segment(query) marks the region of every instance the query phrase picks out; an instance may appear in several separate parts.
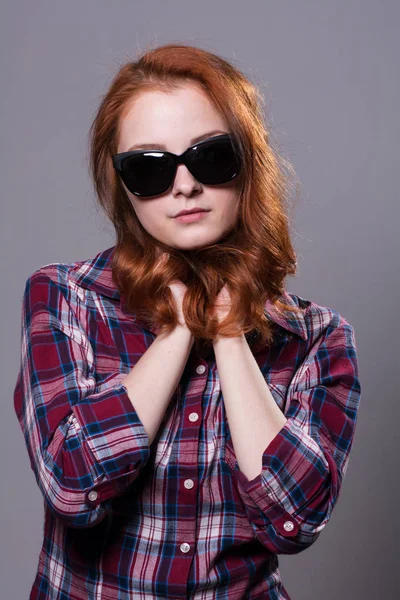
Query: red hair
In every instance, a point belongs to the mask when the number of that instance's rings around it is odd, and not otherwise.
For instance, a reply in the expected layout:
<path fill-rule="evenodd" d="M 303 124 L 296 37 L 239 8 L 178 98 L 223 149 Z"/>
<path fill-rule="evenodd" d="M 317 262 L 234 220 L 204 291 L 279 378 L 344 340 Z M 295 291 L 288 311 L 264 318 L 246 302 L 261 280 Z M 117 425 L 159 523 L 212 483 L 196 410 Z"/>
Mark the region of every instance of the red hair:
<path fill-rule="evenodd" d="M 160 333 L 172 330 L 178 321 L 168 284 L 179 279 L 189 287 L 182 304 L 185 320 L 197 343 L 209 343 L 219 334 L 230 336 L 256 331 L 260 336 L 261 344 L 270 344 L 273 339 L 272 324 L 263 311 L 268 298 L 279 312 L 302 310 L 287 305 L 279 299 L 284 290 L 284 277 L 296 274 L 297 263 L 295 252 L 290 240 L 286 207 L 289 178 L 294 172 L 290 164 L 272 149 L 270 137 L 262 116 L 263 98 L 256 86 L 226 60 L 202 49 L 184 45 L 168 44 L 145 52 L 136 61 L 124 64 L 115 76 L 99 107 L 90 129 L 90 169 L 98 200 L 114 226 L 117 238 L 113 255 L 112 270 L 114 281 L 126 300 L 128 309 L 139 318 L 156 326 Z M 240 187 L 240 204 L 237 224 L 230 234 L 211 245 L 184 252 L 170 247 L 152 237 L 142 226 L 112 164 L 112 154 L 116 155 L 121 121 L 141 92 L 152 90 L 171 91 L 183 85 L 196 85 L 206 94 L 228 124 L 235 149 L 240 155 L 242 166 L 237 182 Z M 223 324 L 217 324 L 210 314 L 216 296 L 225 283 L 229 289 L 233 308 Z"/>

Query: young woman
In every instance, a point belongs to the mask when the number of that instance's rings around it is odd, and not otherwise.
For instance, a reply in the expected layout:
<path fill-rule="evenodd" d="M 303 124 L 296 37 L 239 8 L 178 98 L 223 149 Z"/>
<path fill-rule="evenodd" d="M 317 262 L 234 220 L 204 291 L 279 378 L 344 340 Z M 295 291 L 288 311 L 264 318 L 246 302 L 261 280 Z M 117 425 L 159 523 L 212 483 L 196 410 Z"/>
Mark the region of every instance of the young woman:
<path fill-rule="evenodd" d="M 199 48 L 170 44 L 150 51 L 120 69 L 102 101 L 90 131 L 90 165 L 98 199 L 116 229 L 116 244 L 85 261 L 43 265 L 27 279 L 22 304 L 22 357 L 13 400 L 35 477 L 45 502 L 44 537 L 30 600 L 58 599 L 289 599 L 281 580 L 277 555 L 299 553 L 315 542 L 329 520 L 339 496 L 353 440 L 360 397 L 354 329 L 337 311 L 284 291 L 285 276 L 296 273 L 296 257 L 290 240 L 285 205 L 289 178 L 263 121 L 259 91 L 243 74 L 225 60 Z"/>

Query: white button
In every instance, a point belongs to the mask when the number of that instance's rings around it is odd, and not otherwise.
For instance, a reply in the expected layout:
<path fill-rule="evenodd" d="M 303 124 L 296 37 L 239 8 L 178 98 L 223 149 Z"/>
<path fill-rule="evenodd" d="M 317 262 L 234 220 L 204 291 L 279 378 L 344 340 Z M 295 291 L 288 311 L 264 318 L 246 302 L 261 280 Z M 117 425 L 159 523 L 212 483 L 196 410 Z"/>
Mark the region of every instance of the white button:
<path fill-rule="evenodd" d="M 292 531 L 294 528 L 294 526 L 292 522 L 290 521 L 286 521 L 283 526 L 286 531 Z"/>
<path fill-rule="evenodd" d="M 95 501 L 97 499 L 98 495 L 99 494 L 95 491 L 91 491 L 88 495 L 89 500 L 91 501 Z"/>
<path fill-rule="evenodd" d="M 206 368 L 204 365 L 200 365 L 196 368 L 196 372 L 199 374 L 201 374 L 205 372 Z"/>
<path fill-rule="evenodd" d="M 190 545 L 186 543 L 182 543 L 184 544 L 181 544 L 180 549 L 182 552 L 187 553 L 190 549 Z"/>
<path fill-rule="evenodd" d="M 197 421 L 199 417 L 197 413 L 195 412 L 191 412 L 189 416 L 189 420 L 193 422 Z"/>
<path fill-rule="evenodd" d="M 185 488 L 190 489 L 192 489 L 194 485 L 194 484 L 193 480 L 189 479 L 185 480 L 184 484 Z"/>

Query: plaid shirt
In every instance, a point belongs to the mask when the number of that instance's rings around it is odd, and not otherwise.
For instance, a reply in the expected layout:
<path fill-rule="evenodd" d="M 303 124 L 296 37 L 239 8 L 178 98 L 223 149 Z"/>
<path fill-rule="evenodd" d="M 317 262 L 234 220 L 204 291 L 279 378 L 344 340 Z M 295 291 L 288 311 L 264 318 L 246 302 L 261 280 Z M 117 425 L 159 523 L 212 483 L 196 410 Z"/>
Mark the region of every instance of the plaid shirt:
<path fill-rule="evenodd" d="M 253 353 L 274 398 L 288 420 L 263 453 L 261 473 L 250 482 L 239 469 L 229 431 L 215 358 L 195 356 L 194 346 L 155 439 L 149 447 L 147 434 L 121 382 L 155 339 L 156 333 L 130 313 L 111 276 L 112 247 L 87 260 L 68 264 L 52 263 L 37 269 L 26 281 L 22 303 L 21 364 L 14 393 L 14 404 L 35 478 L 45 502 L 43 541 L 30 600 L 101 600 L 181 598 L 199 599 L 289 599 L 280 577 L 277 554 L 297 554 L 314 543 L 329 520 L 340 491 L 354 435 L 360 395 L 354 329 L 338 312 L 284 291 L 284 301 L 305 309 L 302 315 L 291 319 L 278 317 L 268 300 L 265 314 L 277 325 L 274 345 Z"/>

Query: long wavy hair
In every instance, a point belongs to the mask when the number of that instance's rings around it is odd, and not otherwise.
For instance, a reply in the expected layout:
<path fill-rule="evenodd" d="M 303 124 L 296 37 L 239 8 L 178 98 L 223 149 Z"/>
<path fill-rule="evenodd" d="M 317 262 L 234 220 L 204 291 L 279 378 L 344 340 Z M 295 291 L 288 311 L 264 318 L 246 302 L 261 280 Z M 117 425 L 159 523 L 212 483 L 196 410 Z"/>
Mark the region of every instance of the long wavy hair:
<path fill-rule="evenodd" d="M 185 320 L 194 337 L 197 348 L 210 345 L 217 335 L 232 336 L 254 333 L 262 345 L 271 344 L 274 338 L 273 323 L 266 317 L 265 304 L 269 299 L 280 314 L 290 312 L 290 318 L 302 309 L 286 305 L 280 297 L 284 290 L 285 276 L 296 274 L 297 260 L 289 235 L 287 203 L 289 190 L 294 171 L 289 162 L 273 149 L 262 111 L 264 100 L 259 89 L 228 61 L 203 49 L 186 45 L 167 44 L 142 53 L 135 62 L 129 62 L 121 66 L 101 102 L 89 131 L 90 171 L 98 201 L 115 228 L 116 240 L 112 261 L 113 279 L 126 300 L 127 308 L 140 319 L 153 325 L 160 333 L 172 330 L 178 322 L 171 290 L 167 286 L 177 279 L 189 286 L 182 304 Z M 205 92 L 228 124 L 235 151 L 239 154 L 242 165 L 238 178 L 240 191 L 238 220 L 234 230 L 213 244 L 192 250 L 183 251 L 172 248 L 153 238 L 142 226 L 112 164 L 112 156 L 117 150 L 121 122 L 135 99 L 144 91 L 152 90 L 171 91 L 183 85 L 196 85 Z M 231 297 L 231 311 L 222 324 L 213 319 L 212 310 L 217 294 L 226 283 Z"/>

